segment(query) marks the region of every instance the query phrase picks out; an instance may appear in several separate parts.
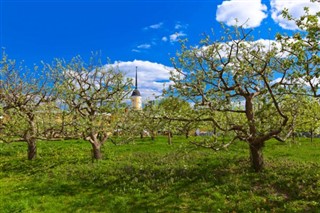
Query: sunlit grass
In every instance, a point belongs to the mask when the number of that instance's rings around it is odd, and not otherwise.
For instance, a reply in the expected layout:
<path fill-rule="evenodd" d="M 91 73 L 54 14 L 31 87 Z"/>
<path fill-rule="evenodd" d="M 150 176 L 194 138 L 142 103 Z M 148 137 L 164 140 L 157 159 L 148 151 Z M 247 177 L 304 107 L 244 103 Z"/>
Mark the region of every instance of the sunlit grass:
<path fill-rule="evenodd" d="M 298 212 L 315 212 L 320 211 L 320 140 L 311 143 L 307 140 L 301 140 L 297 143 L 284 144 L 274 141 L 267 142 L 264 151 L 266 163 L 266 169 L 260 173 L 253 173 L 249 164 L 247 144 L 240 142 L 231 146 L 229 150 L 217 152 L 192 146 L 183 138 L 175 137 L 173 146 L 167 145 L 166 138 L 158 138 L 153 142 L 147 138 L 137 141 L 133 144 L 118 146 L 107 144 L 103 147 L 103 160 L 99 162 L 92 162 L 91 157 L 90 144 L 80 141 L 38 142 L 38 158 L 34 161 L 26 161 L 26 143 L 0 144 L 0 188 L 1 192 L 0 203 L 1 212 L 175 212 L 190 212 L 194 211 L 207 212 L 247 212 L 251 211 Z"/>

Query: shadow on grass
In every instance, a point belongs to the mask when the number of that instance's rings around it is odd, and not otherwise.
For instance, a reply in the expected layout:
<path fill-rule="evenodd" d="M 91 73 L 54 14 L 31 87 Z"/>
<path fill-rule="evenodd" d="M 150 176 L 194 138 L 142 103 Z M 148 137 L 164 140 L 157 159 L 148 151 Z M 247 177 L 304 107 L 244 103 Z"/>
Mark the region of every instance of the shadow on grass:
<path fill-rule="evenodd" d="M 277 212 L 317 212 L 320 208 L 320 169 L 319 164 L 313 163 L 306 164 L 286 161 L 269 158 L 266 163 L 266 169 L 260 173 L 255 173 L 250 169 L 248 158 L 237 149 L 237 152 L 229 152 L 213 153 L 206 150 L 190 149 L 185 147 L 172 149 L 165 147 L 163 152 L 159 153 L 149 144 L 148 150 L 142 145 L 131 147 L 132 146 L 117 147 L 117 153 L 113 153 L 112 148 L 104 153 L 107 160 L 92 164 L 88 155 L 88 147 L 73 150 L 63 153 L 57 149 L 42 153 L 42 157 L 36 161 L 30 161 L 12 158 L 1 162 L 1 180 L 4 192 L 0 202 L 5 212 L 121 212 L 215 212 L 219 211 L 226 212 L 272 211 Z M 70 152 L 79 153 L 77 157 L 69 156 Z M 15 184 L 6 184 L 3 180 L 7 181 Z M 243 150 L 247 151 L 245 145 Z"/>
<path fill-rule="evenodd" d="M 52 175 L 46 175 L 42 181 L 36 182 L 40 176 L 20 186 L 28 189 L 34 197 L 52 197 L 63 203 L 63 207 L 58 207 L 65 212 L 151 212 L 198 211 L 213 212 L 219 210 L 224 212 L 235 211 L 254 211 L 258 209 L 262 211 L 304 211 L 313 212 L 320 209 L 320 198 L 319 165 L 293 165 L 283 164 L 275 166 L 273 162 L 268 162 L 269 169 L 261 173 L 253 173 L 248 165 L 248 160 L 243 158 L 233 159 L 222 159 L 215 161 L 204 158 L 191 165 L 180 164 L 167 166 L 147 165 L 121 164 L 111 170 L 106 170 L 105 164 L 81 166 L 73 169 L 65 168 L 70 171 L 51 171 Z M 292 166 L 297 167 L 292 170 Z"/>

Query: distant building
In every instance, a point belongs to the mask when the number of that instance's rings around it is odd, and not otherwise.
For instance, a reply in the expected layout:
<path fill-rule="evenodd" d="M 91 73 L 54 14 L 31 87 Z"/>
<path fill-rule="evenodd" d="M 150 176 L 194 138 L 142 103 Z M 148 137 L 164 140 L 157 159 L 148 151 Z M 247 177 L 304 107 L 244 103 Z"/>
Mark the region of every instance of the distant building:
<path fill-rule="evenodd" d="M 136 66 L 136 71 L 135 84 L 135 88 L 131 96 L 132 106 L 133 109 L 137 110 L 141 110 L 142 108 L 142 104 L 140 91 L 138 89 L 138 81 L 137 68 Z"/>

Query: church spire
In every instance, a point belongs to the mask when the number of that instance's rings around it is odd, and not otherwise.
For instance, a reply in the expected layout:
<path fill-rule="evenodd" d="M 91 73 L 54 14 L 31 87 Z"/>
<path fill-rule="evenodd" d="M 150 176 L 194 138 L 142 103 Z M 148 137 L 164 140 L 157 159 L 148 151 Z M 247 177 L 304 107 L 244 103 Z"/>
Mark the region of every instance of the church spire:
<path fill-rule="evenodd" d="M 142 105 L 140 91 L 138 89 L 138 78 L 137 71 L 137 67 L 136 65 L 136 69 L 135 84 L 135 88 L 132 93 L 131 97 L 132 103 L 132 108 L 136 110 L 140 110 L 142 109 Z"/>
<path fill-rule="evenodd" d="M 138 81 L 137 77 L 138 79 L 137 71 L 137 67 L 136 65 L 136 69 L 135 84 L 135 88 L 131 96 L 141 96 L 140 93 L 140 91 L 138 89 Z"/>
<path fill-rule="evenodd" d="M 136 71 L 135 84 L 135 88 L 137 91 L 138 87 L 138 82 L 137 77 L 138 79 L 137 72 L 137 65 L 136 67 Z"/>

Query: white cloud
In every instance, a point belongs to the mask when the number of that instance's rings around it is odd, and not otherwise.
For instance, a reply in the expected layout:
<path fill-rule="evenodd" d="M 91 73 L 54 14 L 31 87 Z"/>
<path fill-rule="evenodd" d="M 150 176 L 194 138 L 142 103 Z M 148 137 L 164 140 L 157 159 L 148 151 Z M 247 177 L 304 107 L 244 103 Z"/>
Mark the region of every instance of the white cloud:
<path fill-rule="evenodd" d="M 320 78 L 313 77 L 310 81 L 309 83 L 307 80 L 306 80 L 302 78 L 298 78 L 293 80 L 289 80 L 285 78 L 286 79 L 278 78 L 274 79 L 271 83 L 272 84 L 274 84 L 278 83 L 282 81 L 283 84 L 285 84 L 298 85 L 303 87 L 310 88 L 310 82 L 312 85 L 316 85 L 320 83 Z"/>
<path fill-rule="evenodd" d="M 287 29 L 294 30 L 299 28 L 296 25 L 293 21 L 288 21 L 287 19 L 283 18 L 281 12 L 282 14 L 283 9 L 288 9 L 290 15 L 291 14 L 294 18 L 298 18 L 304 14 L 304 7 L 309 7 L 309 10 L 310 14 L 315 14 L 315 13 L 320 11 L 320 3 L 318 2 L 311 3 L 310 0 L 285 0 L 287 1 L 281 0 L 271 0 L 270 5 L 271 3 L 271 8 L 272 16 L 273 20 L 281 26 L 282 28 Z"/>
<path fill-rule="evenodd" d="M 133 60 L 135 61 L 120 62 L 116 62 L 111 66 L 117 66 L 122 72 L 126 73 L 126 76 L 130 78 L 135 78 L 135 71 L 138 66 L 138 88 L 142 96 L 143 100 L 150 100 L 157 96 L 161 95 L 164 87 L 173 84 L 173 82 L 169 81 L 170 74 L 170 70 L 174 70 L 174 68 L 163 65 L 158 63 L 154 63 L 149 61 Z"/>
<path fill-rule="evenodd" d="M 245 23 L 244 28 L 251 28 L 260 26 L 262 20 L 266 18 L 267 14 L 264 12 L 268 9 L 266 5 L 262 4 L 261 0 L 250 0 L 245 1 L 241 0 L 233 0 L 227 1 L 227 0 L 222 2 L 222 4 L 218 6 L 216 14 L 216 20 L 224 23 L 230 26 L 237 25 L 235 24 L 241 25 Z"/>
<path fill-rule="evenodd" d="M 164 38 L 163 36 L 161 40 L 165 42 L 169 41 L 168 40 L 168 39 L 165 35 Z"/>
<path fill-rule="evenodd" d="M 255 41 L 252 43 L 259 44 L 261 45 L 258 47 L 262 47 L 262 49 L 266 52 L 267 52 L 275 47 L 279 50 L 281 50 L 281 44 L 275 40 L 263 39 L 259 39 Z M 282 56 L 283 57 L 285 53 L 283 52 L 281 52 Z"/>
<path fill-rule="evenodd" d="M 266 52 L 270 51 L 272 49 L 276 48 L 281 51 L 281 44 L 278 42 L 274 40 L 262 39 L 257 39 L 259 40 L 251 41 L 245 41 L 241 42 L 241 44 L 249 48 L 253 48 L 257 50 L 259 47 L 259 50 Z M 214 53 L 219 53 L 219 54 L 222 58 L 224 57 L 228 57 L 230 52 L 230 46 L 234 43 L 232 42 L 228 42 L 226 43 L 220 43 L 220 49 L 218 50 L 214 49 Z M 199 53 L 199 56 L 207 51 L 212 51 L 213 46 L 204 46 L 199 49 L 198 55 Z M 239 49 L 235 48 L 234 48 L 232 52 L 232 55 L 238 54 L 238 51 L 242 52 L 243 51 L 247 51 L 248 49 L 244 47 Z M 280 57 L 285 57 L 286 53 L 279 51 L 281 55 L 277 55 Z"/>
<path fill-rule="evenodd" d="M 145 30 L 150 29 L 159 29 L 163 26 L 163 22 L 159 22 L 161 23 L 154 24 L 144 28 Z"/>
<path fill-rule="evenodd" d="M 135 49 L 133 49 L 130 51 L 140 53 L 142 51 Z"/>
<path fill-rule="evenodd" d="M 184 27 L 182 25 L 177 23 L 175 26 L 175 29 L 180 29 Z"/>
<path fill-rule="evenodd" d="M 144 44 L 138 45 L 137 48 L 140 49 L 150 49 L 151 47 L 151 45 L 146 43 Z"/>
<path fill-rule="evenodd" d="M 170 42 L 174 42 L 178 41 L 179 38 L 182 37 L 186 36 L 186 34 L 182 32 L 177 32 L 179 33 L 175 33 L 169 36 L 170 40 Z"/>
<path fill-rule="evenodd" d="M 177 30 L 182 29 L 187 29 L 188 27 L 188 26 L 186 23 L 185 25 L 180 23 L 181 22 L 178 22 L 176 23 L 174 28 Z"/>

